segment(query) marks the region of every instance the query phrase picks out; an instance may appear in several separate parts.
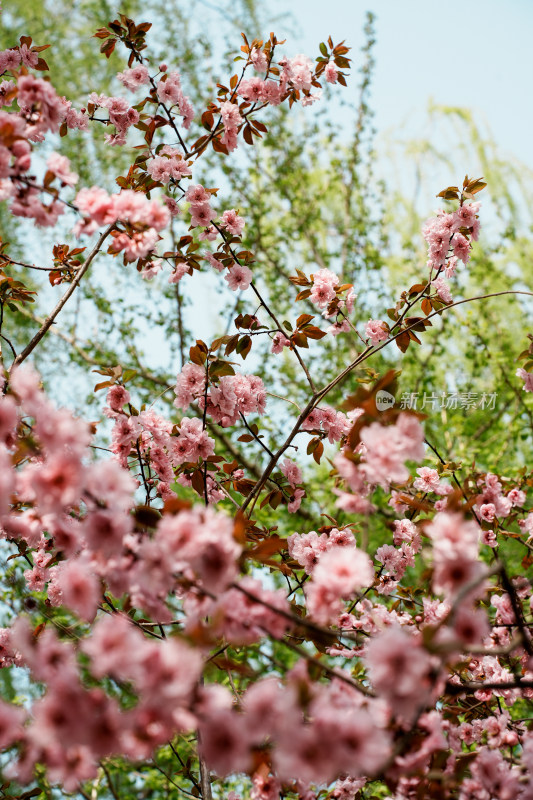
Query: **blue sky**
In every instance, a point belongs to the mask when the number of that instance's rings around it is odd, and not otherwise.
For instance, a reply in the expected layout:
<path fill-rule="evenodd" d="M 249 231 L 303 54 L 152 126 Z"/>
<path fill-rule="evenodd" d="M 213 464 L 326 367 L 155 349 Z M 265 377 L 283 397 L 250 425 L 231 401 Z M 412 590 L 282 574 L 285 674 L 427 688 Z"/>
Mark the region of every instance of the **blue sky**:
<path fill-rule="evenodd" d="M 321 0 L 270 0 L 268 8 L 272 16 L 288 11 L 292 13 L 297 25 L 276 22 L 275 31 L 280 38 L 287 36 L 287 50 L 315 55 L 317 43 L 330 34 L 335 41 L 346 40 L 346 44 L 353 47 L 352 56 L 357 67 L 358 49 L 363 40 L 362 30 L 366 11 L 370 10 L 377 15 L 376 71 L 372 99 L 378 134 L 383 134 L 410 119 L 412 114 L 426 108 L 430 98 L 439 104 L 469 107 L 477 118 L 487 122 L 503 154 L 515 156 L 533 168 L 532 142 L 533 20 L 533 0 L 448 0 L 445 4 L 431 0 L 331 0 L 326 3 Z"/>

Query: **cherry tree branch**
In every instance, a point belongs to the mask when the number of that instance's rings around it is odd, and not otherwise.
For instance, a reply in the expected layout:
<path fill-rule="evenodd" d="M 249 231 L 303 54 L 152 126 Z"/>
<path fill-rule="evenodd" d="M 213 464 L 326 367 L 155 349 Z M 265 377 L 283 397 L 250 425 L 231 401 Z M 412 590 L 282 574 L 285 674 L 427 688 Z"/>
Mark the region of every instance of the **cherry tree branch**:
<path fill-rule="evenodd" d="M 51 313 L 45 320 L 41 327 L 21 353 L 15 358 L 11 366 L 11 370 L 15 367 L 20 365 L 33 351 L 46 334 L 53 324 L 56 318 L 76 289 L 96 256 L 99 252 L 105 240 L 113 228 L 115 223 L 111 223 L 104 231 L 98 239 L 93 249 L 84 263 L 78 271 L 72 282 Z"/>
<path fill-rule="evenodd" d="M 287 438 L 269 462 L 261 478 L 242 504 L 241 509 L 243 512 L 257 495 L 258 496 L 280 458 L 287 449 L 300 429 L 301 424 L 308 415 L 323 398 L 349 375 L 354 369 L 373 355 L 396 340 L 400 335 L 413 329 L 419 323 L 414 323 L 382 343 L 375 346 L 369 346 L 336 377 L 320 390 L 315 391 L 300 415 Z M 533 296 L 533 292 L 521 290 L 506 290 L 504 291 L 463 299 L 435 311 L 428 315 L 425 319 L 430 319 L 436 315 L 465 303 L 506 295 L 520 295 Z"/>
<path fill-rule="evenodd" d="M 477 682 L 469 681 L 458 684 L 450 682 L 446 682 L 445 693 L 449 695 L 471 694 L 479 691 L 495 690 L 508 691 L 515 689 L 528 689 L 533 688 L 533 680 L 517 680 L 513 682 L 494 681 L 490 682 Z"/>

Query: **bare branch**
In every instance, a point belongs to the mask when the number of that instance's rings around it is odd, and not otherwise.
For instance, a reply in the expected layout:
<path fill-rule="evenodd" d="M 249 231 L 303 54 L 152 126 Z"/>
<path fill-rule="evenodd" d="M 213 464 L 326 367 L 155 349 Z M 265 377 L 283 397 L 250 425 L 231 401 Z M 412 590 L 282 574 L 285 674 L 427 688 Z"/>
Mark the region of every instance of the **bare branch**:
<path fill-rule="evenodd" d="M 51 313 L 46 319 L 40 329 L 25 348 L 14 360 L 11 366 L 11 369 L 21 364 L 32 352 L 46 334 L 54 322 L 60 312 L 72 295 L 90 266 L 92 262 L 100 250 L 103 243 L 113 228 L 115 223 L 111 223 L 100 236 L 93 249 L 67 290 Z"/>

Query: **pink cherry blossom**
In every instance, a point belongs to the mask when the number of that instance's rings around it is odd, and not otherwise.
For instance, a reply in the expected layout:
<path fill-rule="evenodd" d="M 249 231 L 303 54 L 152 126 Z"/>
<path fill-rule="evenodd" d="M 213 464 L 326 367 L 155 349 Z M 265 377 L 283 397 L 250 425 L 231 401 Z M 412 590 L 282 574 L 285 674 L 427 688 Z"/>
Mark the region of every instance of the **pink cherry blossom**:
<path fill-rule="evenodd" d="M 348 598 L 357 590 L 372 584 L 374 579 L 374 571 L 370 560 L 366 554 L 354 547 L 335 546 L 321 556 L 313 572 L 312 580 L 306 592 L 307 603 L 310 614 L 320 623 L 327 623 L 336 618 L 342 609 L 341 599 Z"/>
<path fill-rule="evenodd" d="M 455 233 L 452 244 L 453 246 L 454 256 L 458 257 L 461 260 L 466 264 L 470 258 L 470 254 L 471 246 L 467 238 L 460 233 Z"/>
<path fill-rule="evenodd" d="M 282 332 L 278 331 L 274 336 L 272 340 L 271 352 L 274 354 L 278 354 L 282 352 L 285 347 L 290 347 L 290 341 Z"/>
<path fill-rule="evenodd" d="M 208 203 L 204 202 L 199 204 L 192 204 L 189 209 L 191 214 L 191 226 L 195 227 L 200 226 L 208 226 L 212 220 L 216 218 L 216 214 Z"/>
<path fill-rule="evenodd" d="M 423 707 L 428 701 L 432 684 L 431 677 L 433 666 L 431 658 L 412 635 L 398 628 L 391 628 L 372 639 L 368 645 L 366 655 L 369 677 L 375 689 L 390 705 L 392 711 L 408 721 L 414 717 L 418 708 Z"/>
<path fill-rule="evenodd" d="M 137 65 L 133 68 L 125 70 L 117 75 L 118 79 L 122 82 L 125 87 L 131 91 L 135 91 L 140 86 L 149 83 L 149 73 L 147 68 L 143 65 Z"/>
<path fill-rule="evenodd" d="M 443 302 L 447 303 L 451 303 L 453 299 L 450 291 L 449 286 L 446 282 L 443 277 L 439 277 L 432 280 L 432 285 L 436 291 L 438 296 Z"/>
<path fill-rule="evenodd" d="M 253 278 L 251 270 L 247 267 L 243 265 L 236 264 L 228 270 L 224 277 L 232 291 L 243 290 L 249 288 Z"/>
<path fill-rule="evenodd" d="M 101 592 L 98 580 L 83 560 L 70 559 L 54 569 L 53 584 L 57 586 L 60 592 L 61 603 L 75 612 L 83 619 L 90 621 L 94 619 L 100 598 Z"/>
<path fill-rule="evenodd" d="M 229 233 L 236 236 L 240 236 L 245 226 L 245 222 L 243 217 L 239 216 L 235 210 L 231 209 L 223 212 L 221 225 L 227 229 Z"/>
<path fill-rule="evenodd" d="M 528 372 L 522 368 L 518 368 L 516 372 L 516 376 L 522 379 L 524 382 L 523 390 L 529 392 L 533 392 L 533 372 Z"/>
<path fill-rule="evenodd" d="M 376 345 L 381 341 L 387 340 L 389 336 L 389 332 L 387 324 L 380 320 L 374 320 L 370 319 L 366 326 L 365 333 L 366 338 L 370 340 L 372 345 Z"/>
<path fill-rule="evenodd" d="M 295 489 L 292 494 L 289 502 L 287 505 L 287 509 L 289 513 L 295 513 L 300 509 L 302 499 L 306 496 L 305 490 L 301 489 Z"/>
<path fill-rule="evenodd" d="M 62 183 L 72 186 L 76 184 L 78 180 L 78 175 L 70 170 L 70 163 L 68 158 L 53 152 L 47 159 L 47 168 L 56 175 Z"/>
<path fill-rule="evenodd" d="M 329 62 L 326 66 L 324 72 L 325 77 L 328 82 L 333 84 L 337 82 L 338 78 L 338 71 L 333 63 Z"/>
<path fill-rule="evenodd" d="M 426 467 L 417 468 L 416 472 L 420 476 L 415 480 L 413 485 L 415 489 L 425 492 L 429 492 L 436 491 L 439 485 L 440 479 L 439 475 L 437 471 Z"/>
<path fill-rule="evenodd" d="M 253 64 L 255 69 L 259 72 L 263 72 L 267 70 L 268 64 L 267 57 L 263 51 L 255 47 L 250 51 L 250 59 Z"/>
<path fill-rule="evenodd" d="M 284 461 L 280 467 L 281 471 L 286 478 L 293 487 L 302 482 L 302 475 L 301 470 L 297 464 L 286 457 Z"/>

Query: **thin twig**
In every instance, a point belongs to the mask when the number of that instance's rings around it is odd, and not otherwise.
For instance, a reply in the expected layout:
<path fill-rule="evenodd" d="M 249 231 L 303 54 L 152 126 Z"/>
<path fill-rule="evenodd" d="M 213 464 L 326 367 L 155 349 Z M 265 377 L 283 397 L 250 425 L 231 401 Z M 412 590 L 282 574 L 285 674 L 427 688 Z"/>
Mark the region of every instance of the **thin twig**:
<path fill-rule="evenodd" d="M 111 223 L 100 236 L 92 251 L 83 265 L 79 270 L 69 287 L 49 316 L 48 316 L 38 332 L 34 335 L 32 339 L 24 349 L 14 360 L 11 366 L 11 369 L 21 364 L 32 352 L 46 334 L 54 322 L 59 313 L 70 298 L 81 281 L 100 249 L 103 243 L 113 228 L 115 223 Z"/>

